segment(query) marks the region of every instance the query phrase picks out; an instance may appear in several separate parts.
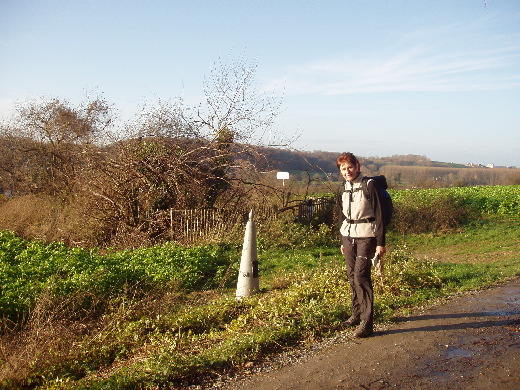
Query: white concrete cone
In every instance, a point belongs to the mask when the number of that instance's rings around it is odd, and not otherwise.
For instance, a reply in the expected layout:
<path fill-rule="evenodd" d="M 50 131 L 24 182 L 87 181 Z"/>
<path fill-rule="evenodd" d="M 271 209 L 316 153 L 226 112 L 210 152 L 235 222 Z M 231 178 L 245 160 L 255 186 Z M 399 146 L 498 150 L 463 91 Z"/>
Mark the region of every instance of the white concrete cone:
<path fill-rule="evenodd" d="M 258 262 L 256 236 L 256 227 L 253 218 L 253 210 L 251 210 L 248 221 L 246 225 L 239 273 L 238 278 L 236 294 L 236 298 L 239 299 L 243 297 L 248 297 L 259 291 Z"/>

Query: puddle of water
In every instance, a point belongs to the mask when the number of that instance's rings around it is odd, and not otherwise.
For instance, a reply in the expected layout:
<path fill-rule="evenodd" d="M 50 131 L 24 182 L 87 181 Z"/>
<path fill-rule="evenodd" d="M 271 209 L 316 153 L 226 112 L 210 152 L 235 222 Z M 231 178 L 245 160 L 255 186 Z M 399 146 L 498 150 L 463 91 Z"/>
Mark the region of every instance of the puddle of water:
<path fill-rule="evenodd" d="M 455 347 L 449 346 L 446 351 L 446 355 L 449 357 L 471 357 L 474 355 L 471 351 Z"/>
<path fill-rule="evenodd" d="M 486 315 L 489 316 L 495 316 L 499 317 L 512 316 L 519 315 L 520 313 L 520 311 L 519 311 L 513 310 L 515 311 L 499 311 L 487 312 Z"/>

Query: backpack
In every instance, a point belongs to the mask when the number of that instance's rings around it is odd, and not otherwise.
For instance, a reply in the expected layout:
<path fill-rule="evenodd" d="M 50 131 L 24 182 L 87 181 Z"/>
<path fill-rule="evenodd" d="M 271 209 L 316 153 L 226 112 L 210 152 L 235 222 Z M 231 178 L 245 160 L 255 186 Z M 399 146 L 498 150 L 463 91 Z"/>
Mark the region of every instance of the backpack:
<path fill-rule="evenodd" d="M 368 181 L 373 180 L 377 191 L 379 196 L 382 213 L 383 225 L 386 228 L 391 221 L 393 213 L 393 202 L 391 196 L 387 191 L 388 186 L 386 178 L 383 174 L 378 176 L 368 177 L 363 177 L 362 184 L 363 191 L 366 197 L 366 198 L 370 200 L 370 194 L 368 190 Z"/>

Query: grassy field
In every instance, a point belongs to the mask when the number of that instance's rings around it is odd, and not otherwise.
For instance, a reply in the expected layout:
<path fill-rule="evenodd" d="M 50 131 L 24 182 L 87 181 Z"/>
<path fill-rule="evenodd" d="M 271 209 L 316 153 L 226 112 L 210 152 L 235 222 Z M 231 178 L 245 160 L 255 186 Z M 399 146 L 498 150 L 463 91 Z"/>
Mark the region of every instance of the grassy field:
<path fill-rule="evenodd" d="M 345 269 L 334 230 L 325 226 L 315 230 L 283 222 L 274 227 L 282 244 L 271 243 L 269 232 L 259 229 L 260 293 L 250 298 L 235 300 L 235 288 L 241 246 L 231 243 L 197 248 L 183 248 L 172 243 L 138 250 L 106 253 L 26 241 L 8 232 L 0 234 L 2 337 L 0 341 L 0 385 L 6 389 L 141 389 L 174 388 L 207 380 L 217 373 L 242 367 L 286 348 L 309 344 L 342 330 L 340 323 L 350 315 L 350 295 Z M 407 226 L 404 218 L 451 218 L 454 212 L 447 205 L 471 205 L 471 213 L 462 213 L 458 225 L 435 223 L 436 229 L 424 232 L 404 232 L 396 228 L 389 235 L 389 252 L 386 257 L 384 276 L 374 276 L 376 323 L 385 323 L 420 306 L 459 292 L 487 287 L 520 275 L 519 236 L 519 186 L 470 190 L 451 192 L 416 191 L 395 195 L 396 207 L 401 210 L 394 223 Z"/>
<path fill-rule="evenodd" d="M 519 221 L 514 217 L 507 217 L 487 216 L 478 221 L 474 221 L 458 231 L 452 231 L 448 234 L 432 233 L 417 235 L 411 235 L 403 238 L 395 237 L 395 242 L 405 242 L 419 259 L 425 258 L 437 261 L 455 263 L 486 263 L 498 260 L 509 261 L 514 261 L 520 251 L 520 230 L 516 225 Z"/>

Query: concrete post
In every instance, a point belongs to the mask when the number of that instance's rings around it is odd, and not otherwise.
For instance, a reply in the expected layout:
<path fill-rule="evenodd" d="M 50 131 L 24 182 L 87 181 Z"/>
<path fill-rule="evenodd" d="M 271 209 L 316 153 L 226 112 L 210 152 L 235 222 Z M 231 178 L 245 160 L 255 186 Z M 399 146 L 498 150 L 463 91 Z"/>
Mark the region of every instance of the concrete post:
<path fill-rule="evenodd" d="M 236 294 L 236 298 L 248 297 L 258 292 L 259 288 L 258 262 L 256 236 L 256 227 L 253 218 L 253 210 L 251 210 L 245 231 L 240 267 L 238 278 Z"/>

